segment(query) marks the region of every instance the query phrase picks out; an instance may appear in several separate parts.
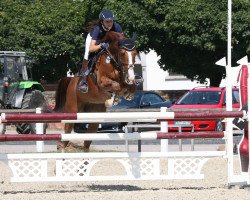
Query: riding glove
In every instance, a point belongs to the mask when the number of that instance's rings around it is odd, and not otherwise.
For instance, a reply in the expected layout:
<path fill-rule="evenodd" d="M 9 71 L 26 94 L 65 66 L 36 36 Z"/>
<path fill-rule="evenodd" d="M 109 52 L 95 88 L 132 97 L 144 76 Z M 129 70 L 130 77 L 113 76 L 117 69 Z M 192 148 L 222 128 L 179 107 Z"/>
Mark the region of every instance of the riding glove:
<path fill-rule="evenodd" d="M 101 43 L 100 45 L 102 50 L 106 50 L 109 46 L 109 44 L 107 43 Z"/>

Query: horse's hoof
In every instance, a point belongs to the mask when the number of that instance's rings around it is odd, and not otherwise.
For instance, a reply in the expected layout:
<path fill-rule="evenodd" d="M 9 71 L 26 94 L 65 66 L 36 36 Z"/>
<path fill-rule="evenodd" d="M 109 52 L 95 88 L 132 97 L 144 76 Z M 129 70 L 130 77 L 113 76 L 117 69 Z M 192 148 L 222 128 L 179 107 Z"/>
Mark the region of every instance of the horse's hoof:
<path fill-rule="evenodd" d="M 85 152 L 90 152 L 90 149 L 86 147 L 84 147 L 83 150 Z"/>
<path fill-rule="evenodd" d="M 61 148 L 61 153 L 65 153 L 66 151 L 64 147 L 62 150 Z"/>
<path fill-rule="evenodd" d="M 61 147 L 58 147 L 57 145 L 57 152 L 64 153 L 65 153 L 65 148 Z"/>
<path fill-rule="evenodd" d="M 64 153 L 65 153 L 65 149 L 68 143 L 69 142 L 64 142 L 58 141 L 57 144 L 57 151 Z"/>

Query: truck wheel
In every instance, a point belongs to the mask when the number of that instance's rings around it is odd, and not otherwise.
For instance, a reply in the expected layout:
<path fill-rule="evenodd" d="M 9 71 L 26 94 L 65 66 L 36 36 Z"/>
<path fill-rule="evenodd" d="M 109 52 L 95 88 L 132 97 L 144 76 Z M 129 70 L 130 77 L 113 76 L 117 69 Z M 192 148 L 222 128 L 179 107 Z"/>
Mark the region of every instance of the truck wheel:
<path fill-rule="evenodd" d="M 43 109 L 47 109 L 48 106 L 46 97 L 44 95 L 41 91 L 37 90 L 35 90 L 29 93 L 26 93 L 23 99 L 22 104 L 22 109 L 34 109 L 38 107 L 40 107 Z M 32 134 L 36 134 L 36 124 L 34 123 L 29 124 L 23 123 L 21 124 L 16 124 L 16 131 L 20 134 L 27 134 L 31 133 Z M 46 133 L 47 124 L 43 124 L 43 133 Z"/>

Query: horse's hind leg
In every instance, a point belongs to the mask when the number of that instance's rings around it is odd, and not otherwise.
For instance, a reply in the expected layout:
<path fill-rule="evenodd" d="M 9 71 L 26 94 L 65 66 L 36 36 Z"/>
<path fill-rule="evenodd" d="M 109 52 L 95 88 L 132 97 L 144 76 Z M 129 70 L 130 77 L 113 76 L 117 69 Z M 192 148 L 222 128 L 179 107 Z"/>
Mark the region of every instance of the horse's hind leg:
<path fill-rule="evenodd" d="M 98 129 L 99 124 L 90 123 L 87 130 L 88 133 L 96 133 Z M 92 142 L 91 140 L 85 140 L 84 143 L 84 149 L 88 151 Z"/>
<path fill-rule="evenodd" d="M 65 112 L 70 113 L 77 113 L 78 111 L 77 97 L 76 92 L 77 85 L 78 79 L 72 79 L 69 83 L 67 89 L 66 95 L 65 108 Z M 68 146 L 69 142 L 70 141 L 64 141 L 62 142 L 58 142 L 57 147 L 57 149 L 61 149 L 63 151 Z M 66 134 L 70 134 L 73 128 L 74 124 L 65 123 L 64 130 Z"/>
<path fill-rule="evenodd" d="M 68 146 L 69 142 L 70 141 L 59 141 L 57 144 L 57 149 L 59 150 L 63 150 Z M 64 132 L 67 133 L 71 133 L 72 130 L 74 125 L 73 123 L 66 123 L 64 127 Z"/>
<path fill-rule="evenodd" d="M 106 112 L 106 109 L 105 104 L 92 104 L 84 111 L 87 112 Z M 90 123 L 87 130 L 87 133 L 96 133 L 98 129 L 99 124 L 94 123 Z M 84 141 L 84 148 L 85 150 L 89 150 L 90 146 L 92 141 L 88 140 Z"/>

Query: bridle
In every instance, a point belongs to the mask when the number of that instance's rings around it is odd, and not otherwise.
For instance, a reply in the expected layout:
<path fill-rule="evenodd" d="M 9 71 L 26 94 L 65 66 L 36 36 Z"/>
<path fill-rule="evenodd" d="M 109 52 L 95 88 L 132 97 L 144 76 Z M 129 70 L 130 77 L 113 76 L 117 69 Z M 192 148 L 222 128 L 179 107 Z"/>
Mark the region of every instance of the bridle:
<path fill-rule="evenodd" d="M 120 79 L 124 81 L 122 82 L 128 83 L 129 81 L 130 80 L 126 80 L 126 74 L 127 74 L 129 70 L 133 70 L 134 66 L 134 64 L 132 63 L 126 63 L 122 61 L 122 57 L 121 54 L 120 49 L 124 49 L 132 53 L 133 52 L 135 48 L 134 44 L 133 42 L 130 46 L 130 48 L 128 48 L 120 42 L 121 43 L 118 48 L 119 48 L 119 51 L 117 53 L 116 58 L 114 57 L 108 49 L 104 50 L 102 50 L 104 54 L 106 54 L 110 59 L 110 60 L 113 64 L 115 68 L 119 73 L 120 75 Z M 128 68 L 127 69 L 123 66 L 128 66 Z M 125 41 L 123 40 L 122 40 L 120 41 Z"/>

